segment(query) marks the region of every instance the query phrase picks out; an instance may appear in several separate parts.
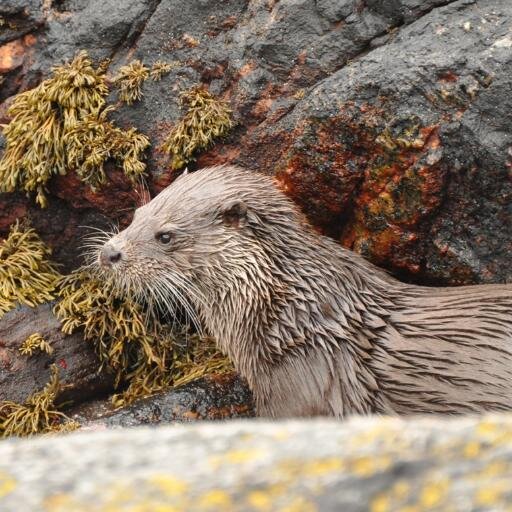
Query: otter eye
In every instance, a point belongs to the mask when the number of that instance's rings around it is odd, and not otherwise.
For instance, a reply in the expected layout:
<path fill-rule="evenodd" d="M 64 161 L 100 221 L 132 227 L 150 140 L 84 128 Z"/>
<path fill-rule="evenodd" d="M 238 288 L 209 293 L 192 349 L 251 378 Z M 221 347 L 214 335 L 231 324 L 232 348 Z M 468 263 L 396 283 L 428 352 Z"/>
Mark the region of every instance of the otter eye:
<path fill-rule="evenodd" d="M 171 233 L 166 233 L 168 232 L 164 233 L 158 233 L 156 236 L 157 241 L 162 244 L 166 245 L 170 243 L 172 239 L 172 237 Z"/>

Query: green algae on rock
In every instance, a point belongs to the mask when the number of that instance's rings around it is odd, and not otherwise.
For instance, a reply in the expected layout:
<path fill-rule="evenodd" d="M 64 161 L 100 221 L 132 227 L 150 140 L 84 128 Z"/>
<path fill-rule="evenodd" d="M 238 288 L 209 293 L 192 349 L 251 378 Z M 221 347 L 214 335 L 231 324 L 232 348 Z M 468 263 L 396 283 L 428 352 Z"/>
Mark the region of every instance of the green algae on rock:
<path fill-rule="evenodd" d="M 194 155 L 197 151 L 206 149 L 212 145 L 214 139 L 225 136 L 234 125 L 232 118 L 232 112 L 227 103 L 211 95 L 209 91 L 201 87 L 196 87 L 181 93 L 180 98 L 181 103 L 187 110 L 186 114 L 172 129 L 162 147 L 164 151 L 172 155 L 171 166 L 173 170 L 177 170 L 195 159 Z"/>
<path fill-rule="evenodd" d="M 107 121 L 106 97 L 108 93 L 105 64 L 95 67 L 86 52 L 82 50 L 70 63 L 54 68 L 52 76 L 31 90 L 18 94 L 8 111 L 11 121 L 2 129 L 7 140 L 6 150 L 0 162 L 0 191 L 12 192 L 18 189 L 36 194 L 36 201 L 42 208 L 47 205 L 47 184 L 51 177 L 58 174 L 63 175 L 75 167 L 82 180 L 93 188 L 105 181 L 102 165 L 106 159 L 111 158 L 121 162 L 129 177 L 140 176 L 145 170 L 145 164 L 140 161 L 142 153 L 149 145 L 149 140 L 134 129 L 124 132 Z"/>
<path fill-rule="evenodd" d="M 17 221 L 11 228 L 8 237 L 0 243 L 0 318 L 18 303 L 33 307 L 51 300 L 55 297 L 58 282 L 61 276 L 53 265 L 48 261 L 51 251 L 38 236 L 34 229 L 21 226 Z"/>
<path fill-rule="evenodd" d="M 56 365 L 52 365 L 51 370 L 51 376 L 50 380 L 43 390 L 39 391 L 28 397 L 25 403 L 21 404 L 11 401 L 4 401 L 0 402 L 0 435 L 3 437 L 16 436 L 23 437 L 36 434 L 69 431 L 77 429 L 80 426 L 75 422 L 71 420 L 63 413 L 57 410 L 54 403 L 60 386 L 58 369 Z"/>

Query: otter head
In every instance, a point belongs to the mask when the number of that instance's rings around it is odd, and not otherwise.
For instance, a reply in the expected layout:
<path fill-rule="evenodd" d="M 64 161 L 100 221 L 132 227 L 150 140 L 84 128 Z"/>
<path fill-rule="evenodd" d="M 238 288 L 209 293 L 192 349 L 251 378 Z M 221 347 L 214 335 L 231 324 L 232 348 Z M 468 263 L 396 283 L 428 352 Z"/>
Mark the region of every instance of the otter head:
<path fill-rule="evenodd" d="M 299 215 L 287 198 L 273 186 L 269 178 L 232 167 L 222 166 L 205 169 L 182 176 L 147 204 L 136 210 L 131 225 L 108 240 L 98 251 L 97 263 L 104 275 L 112 277 L 122 285 L 155 301 L 170 306 L 179 302 L 187 310 L 195 309 L 203 318 L 208 317 L 214 307 L 221 301 L 234 300 L 232 304 L 223 303 L 226 308 L 236 308 L 236 295 L 253 286 L 254 294 L 260 299 L 273 274 L 273 261 L 276 244 L 287 245 L 281 234 Z M 233 314 L 226 310 L 225 315 Z"/>

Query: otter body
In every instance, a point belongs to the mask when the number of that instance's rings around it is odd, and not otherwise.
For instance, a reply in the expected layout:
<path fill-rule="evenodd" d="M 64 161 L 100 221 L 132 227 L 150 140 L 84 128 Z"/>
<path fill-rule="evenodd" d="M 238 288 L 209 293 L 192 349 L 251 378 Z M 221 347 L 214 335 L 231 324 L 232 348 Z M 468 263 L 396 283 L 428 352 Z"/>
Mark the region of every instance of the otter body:
<path fill-rule="evenodd" d="M 137 210 L 132 224 L 101 247 L 98 259 L 104 273 L 119 277 L 126 285 L 156 300 L 185 303 L 187 309 L 195 311 L 204 327 L 217 341 L 220 349 L 228 355 L 253 390 L 259 415 L 275 417 L 328 415 L 340 417 L 356 413 L 459 413 L 512 409 L 512 285 L 483 285 L 452 288 L 428 288 L 401 283 L 354 253 L 314 231 L 290 200 L 272 185 L 271 179 L 236 168 L 224 166 L 202 170 L 183 176 L 147 204 Z"/>

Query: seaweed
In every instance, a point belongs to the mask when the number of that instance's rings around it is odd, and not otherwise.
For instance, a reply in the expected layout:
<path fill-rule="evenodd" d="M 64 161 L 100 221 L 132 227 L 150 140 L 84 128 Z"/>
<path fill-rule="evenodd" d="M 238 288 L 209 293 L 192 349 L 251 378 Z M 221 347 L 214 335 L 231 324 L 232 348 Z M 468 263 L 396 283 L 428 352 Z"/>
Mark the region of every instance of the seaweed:
<path fill-rule="evenodd" d="M 169 63 L 162 61 L 158 60 L 153 64 L 151 68 L 150 75 L 153 81 L 161 80 L 164 75 L 168 74 L 171 70 L 179 65 L 179 61 L 173 61 Z"/>
<path fill-rule="evenodd" d="M 124 405 L 136 399 L 186 382 L 212 372 L 222 373 L 231 369 L 229 361 L 217 351 L 212 341 L 199 336 L 175 331 L 160 322 L 156 316 L 127 292 L 121 292 L 113 282 L 101 280 L 82 268 L 63 277 L 48 260 L 51 252 L 33 229 L 16 222 L 12 227 L 6 240 L 0 243 L 0 317 L 19 302 L 32 307 L 56 298 L 60 299 L 54 307 L 54 312 L 61 322 L 63 332 L 70 334 L 79 328 L 83 329 L 84 338 L 94 344 L 102 366 L 108 366 L 115 374 L 116 388 L 125 388 L 121 394 L 114 395 L 112 399 L 116 406 Z M 27 338 L 19 349 L 23 355 L 32 355 L 37 349 L 52 354 L 52 348 L 38 332 Z"/>
<path fill-rule="evenodd" d="M 55 267 L 48 259 L 52 251 L 44 243 L 33 229 L 16 221 L 11 227 L 7 238 L 0 243 L 0 318 L 18 303 L 34 307 L 39 304 L 52 300 L 55 296 L 58 283 L 61 276 L 57 271 Z"/>
<path fill-rule="evenodd" d="M 19 352 L 23 355 L 32 356 L 36 351 L 43 352 L 51 355 L 54 350 L 52 346 L 38 333 L 34 333 L 25 340 L 19 348 Z"/>
<path fill-rule="evenodd" d="M 194 340 L 193 349 L 185 342 L 186 350 L 178 350 L 183 344 L 178 338 L 188 338 L 185 333 L 177 333 L 161 323 L 158 319 L 132 296 L 126 292 L 121 293 L 113 282 L 101 280 L 85 270 L 79 270 L 62 278 L 60 284 L 60 300 L 53 310 L 62 323 L 62 330 L 69 334 L 78 328 L 83 329 L 85 339 L 94 343 L 102 366 L 108 366 L 115 374 L 115 386 L 125 388 L 120 394 L 113 395 L 112 401 L 116 408 L 130 403 L 134 400 L 191 380 L 207 373 L 228 371 L 231 367 L 227 359 L 214 349 L 212 343 L 203 344 L 203 339 L 198 336 L 190 337 Z"/>
<path fill-rule="evenodd" d="M 187 339 L 185 350 L 175 352 L 173 368 L 173 376 L 172 387 L 178 387 L 209 374 L 223 374 L 235 370 L 230 360 L 219 351 L 214 340 L 211 338 L 194 335 Z"/>
<path fill-rule="evenodd" d="M 142 85 L 149 76 L 149 70 L 140 60 L 135 60 L 125 66 L 122 66 L 113 80 L 120 89 L 119 94 L 119 99 L 129 105 L 136 101 L 139 101 L 142 97 Z"/>
<path fill-rule="evenodd" d="M 88 116 L 72 130 L 67 134 L 66 139 L 68 150 L 68 161 L 75 167 L 76 172 L 83 181 L 89 184 L 92 189 L 96 190 L 107 181 L 104 165 L 107 160 L 114 160 L 122 167 L 125 174 L 133 183 L 144 174 L 146 166 L 141 160 L 144 151 L 150 144 L 149 139 L 134 128 L 124 131 L 107 120 L 108 113 L 112 111 L 113 107 L 107 107 L 98 116 L 92 115 Z"/>
<path fill-rule="evenodd" d="M 52 433 L 70 431 L 79 428 L 79 423 L 69 419 L 66 415 L 55 408 L 55 399 L 60 388 L 59 373 L 56 365 L 51 365 L 51 379 L 42 390 L 34 393 L 22 404 L 11 401 L 0 401 L 0 433 L 1 437 L 17 436 L 21 437 L 44 433 Z"/>
<path fill-rule="evenodd" d="M 0 192 L 13 192 L 18 189 L 23 190 L 29 194 L 34 193 L 36 202 L 42 207 L 47 206 L 47 183 L 53 175 L 65 175 L 69 170 L 78 168 L 80 177 L 93 188 L 105 181 L 102 165 L 108 157 L 123 162 L 124 169 L 131 169 L 130 177 L 144 173 L 145 164 L 139 160 L 145 148 L 149 146 L 149 140 L 134 129 L 124 132 L 107 121 L 106 116 L 112 110 L 105 107 L 108 90 L 106 75 L 107 60 L 95 68 L 86 52 L 82 50 L 70 63 L 54 68 L 52 76 L 33 89 L 17 95 L 8 111 L 11 121 L 2 128 L 7 142 L 5 153 L 0 161 Z M 115 135 L 115 142 L 104 141 L 103 134 L 108 138 Z M 98 161 L 98 168 L 93 167 Z"/>
<path fill-rule="evenodd" d="M 195 160 L 194 155 L 197 151 L 206 149 L 213 144 L 214 139 L 225 136 L 234 125 L 232 118 L 232 112 L 227 103 L 212 96 L 209 91 L 201 87 L 196 87 L 180 94 L 180 103 L 188 110 L 184 116 L 171 131 L 163 144 L 162 149 L 172 155 L 171 166 L 173 170 L 178 170 L 189 162 Z"/>

